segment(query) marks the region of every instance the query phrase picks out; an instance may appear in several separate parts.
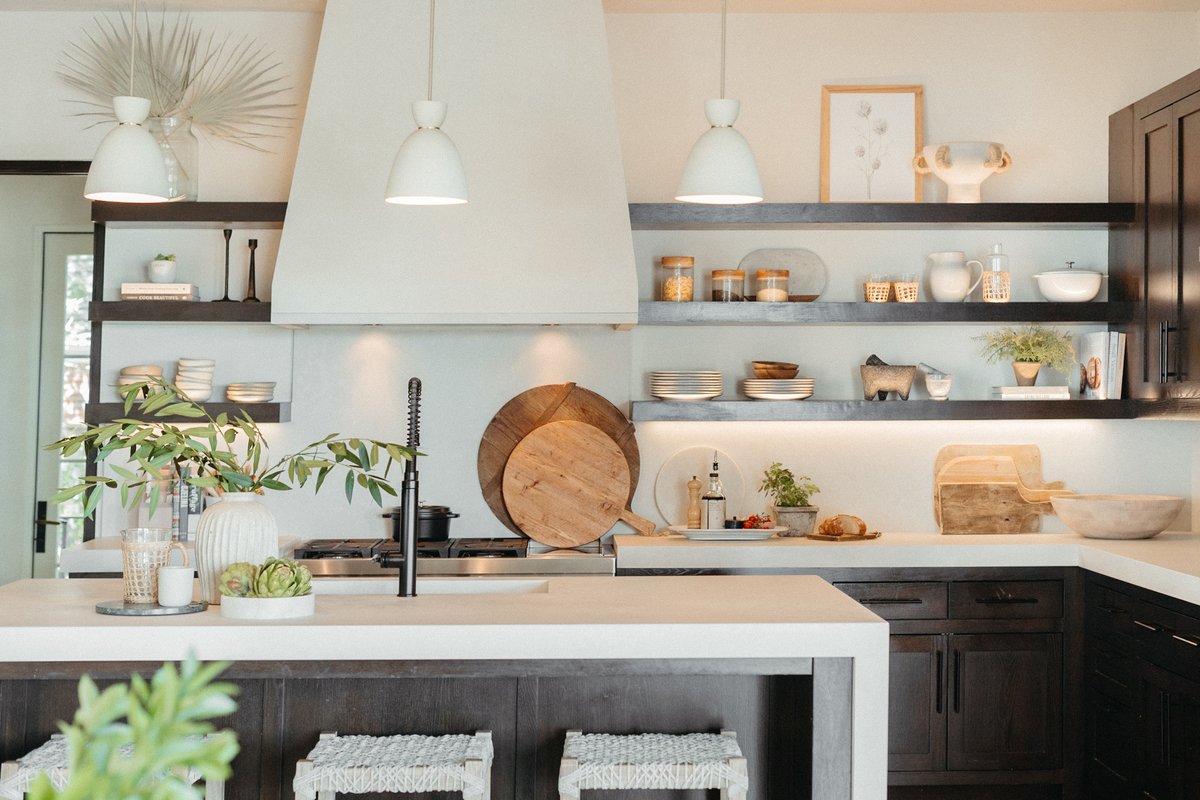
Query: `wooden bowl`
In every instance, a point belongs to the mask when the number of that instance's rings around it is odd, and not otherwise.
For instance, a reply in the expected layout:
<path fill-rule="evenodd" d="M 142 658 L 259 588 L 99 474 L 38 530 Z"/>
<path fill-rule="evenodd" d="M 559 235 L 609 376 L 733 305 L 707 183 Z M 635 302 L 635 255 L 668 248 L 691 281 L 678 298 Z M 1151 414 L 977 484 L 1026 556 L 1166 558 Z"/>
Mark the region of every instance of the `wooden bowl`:
<path fill-rule="evenodd" d="M 798 365 L 785 362 L 761 361 L 753 361 L 752 365 L 755 376 L 760 379 L 790 379 L 795 378 L 798 373 Z"/>

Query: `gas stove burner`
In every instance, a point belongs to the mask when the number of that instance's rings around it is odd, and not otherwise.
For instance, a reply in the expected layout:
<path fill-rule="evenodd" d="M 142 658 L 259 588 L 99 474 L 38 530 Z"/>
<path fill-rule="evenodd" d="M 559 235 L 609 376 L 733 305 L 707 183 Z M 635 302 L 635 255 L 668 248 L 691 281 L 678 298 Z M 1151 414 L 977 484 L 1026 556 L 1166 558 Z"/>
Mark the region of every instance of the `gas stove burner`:
<path fill-rule="evenodd" d="M 314 540 L 303 543 L 294 550 L 293 559 L 345 559 L 370 558 L 374 549 L 382 539 L 358 539 L 356 540 Z"/>
<path fill-rule="evenodd" d="M 417 547 L 417 558 L 451 558 L 451 541 L 441 542 L 418 542 Z M 392 553 L 399 554 L 401 550 L 401 543 L 396 541 L 382 540 L 373 551 L 372 555 L 384 553 Z"/>
<path fill-rule="evenodd" d="M 527 555 L 528 540 L 512 538 L 510 539 L 458 539 L 453 542 L 452 551 L 452 558 L 522 558 Z"/>

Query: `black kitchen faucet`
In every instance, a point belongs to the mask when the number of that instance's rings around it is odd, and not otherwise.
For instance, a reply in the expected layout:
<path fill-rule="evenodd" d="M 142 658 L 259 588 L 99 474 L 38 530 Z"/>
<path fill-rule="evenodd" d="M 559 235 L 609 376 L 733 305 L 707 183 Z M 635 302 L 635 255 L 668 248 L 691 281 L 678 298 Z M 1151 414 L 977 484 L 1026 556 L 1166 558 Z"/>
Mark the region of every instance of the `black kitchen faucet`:
<path fill-rule="evenodd" d="M 419 410 L 421 387 L 420 378 L 412 377 L 408 385 L 409 424 L 407 446 L 414 452 L 405 463 L 404 474 L 401 486 L 399 515 L 398 538 L 400 544 L 399 553 L 387 552 L 376 555 L 376 559 L 384 568 L 399 567 L 399 597 L 416 597 L 416 570 L 419 502 L 418 497 L 419 478 L 416 468 L 416 450 L 419 446 Z"/>

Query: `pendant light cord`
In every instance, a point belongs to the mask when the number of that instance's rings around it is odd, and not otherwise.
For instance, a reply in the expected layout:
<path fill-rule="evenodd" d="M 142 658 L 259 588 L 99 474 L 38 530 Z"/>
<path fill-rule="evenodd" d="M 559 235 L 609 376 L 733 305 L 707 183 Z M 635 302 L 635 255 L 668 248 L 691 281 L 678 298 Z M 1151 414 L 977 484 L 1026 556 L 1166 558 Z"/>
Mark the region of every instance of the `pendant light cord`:
<path fill-rule="evenodd" d="M 725 73 L 726 51 L 726 6 L 727 0 L 722 0 L 721 33 L 721 54 L 720 77 L 720 99 L 725 99 Z"/>
<path fill-rule="evenodd" d="M 129 95 L 134 97 L 134 64 L 136 51 L 137 33 L 136 17 L 137 9 L 137 0 L 132 0 L 131 40 L 131 53 L 129 67 Z"/>
<path fill-rule="evenodd" d="M 428 78 L 427 100 L 432 101 L 433 74 L 434 54 L 434 26 L 435 0 L 430 0 L 430 28 L 429 51 Z"/>

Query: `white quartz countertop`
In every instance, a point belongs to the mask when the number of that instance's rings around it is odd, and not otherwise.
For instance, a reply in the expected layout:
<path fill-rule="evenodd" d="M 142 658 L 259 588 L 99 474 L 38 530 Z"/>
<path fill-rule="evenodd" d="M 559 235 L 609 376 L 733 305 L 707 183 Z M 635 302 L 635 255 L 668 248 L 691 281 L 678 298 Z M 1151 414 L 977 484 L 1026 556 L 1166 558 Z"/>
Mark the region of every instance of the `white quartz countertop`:
<path fill-rule="evenodd" d="M 805 569 L 830 568 L 904 568 L 1019 567 L 1075 566 L 1200 605 L 1200 533 L 1163 533 L 1151 539 L 1126 541 L 1086 539 L 1075 534 L 947 535 L 921 533 L 885 533 L 879 539 L 845 543 L 793 538 L 774 538 L 761 542 L 694 542 L 679 534 L 665 537 L 614 536 L 618 569 L 748 568 Z"/>
<path fill-rule="evenodd" d="M 888 624 L 815 576 L 723 576 L 650 578 L 580 577 L 548 578 L 537 590 L 514 593 L 425 594 L 414 598 L 396 598 L 396 579 L 359 579 L 360 588 L 374 582 L 380 594 L 317 595 L 315 617 L 264 623 L 224 619 L 215 606 L 202 613 L 162 617 L 121 617 L 96 614 L 95 604 L 121 597 L 121 581 L 113 579 L 24 580 L 0 587 L 0 661 L 155 661 L 178 659 L 193 651 L 202 659 L 287 661 L 291 660 L 769 658 L 854 657 L 870 651 L 886 656 Z M 466 589 L 478 589 L 484 579 L 462 578 Z M 442 590 L 453 590 L 452 581 L 436 581 Z"/>
<path fill-rule="evenodd" d="M 60 567 L 63 573 L 112 573 L 119 574 L 123 571 L 121 551 L 121 540 L 119 536 L 98 538 L 64 550 L 60 555 Z M 290 555 L 296 544 L 300 543 L 300 537 L 294 536 L 279 536 L 279 556 Z M 189 559 L 194 557 L 195 541 L 183 542 L 189 553 Z"/>

